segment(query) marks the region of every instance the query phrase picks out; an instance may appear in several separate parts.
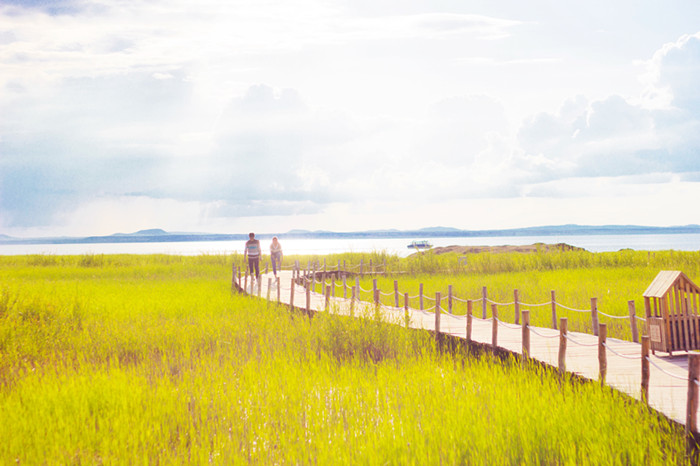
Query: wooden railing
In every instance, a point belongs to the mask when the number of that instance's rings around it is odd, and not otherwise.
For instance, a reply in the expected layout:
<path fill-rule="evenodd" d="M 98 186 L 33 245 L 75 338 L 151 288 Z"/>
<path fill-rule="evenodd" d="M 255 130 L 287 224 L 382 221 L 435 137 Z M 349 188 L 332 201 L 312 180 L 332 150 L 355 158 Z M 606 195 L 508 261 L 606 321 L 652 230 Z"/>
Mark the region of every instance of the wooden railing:
<path fill-rule="evenodd" d="M 518 289 L 513 291 L 514 301 L 510 303 L 498 303 L 488 299 L 487 287 L 482 287 L 482 297 L 464 300 L 456 296 L 452 285 L 448 287 L 446 310 L 443 306 L 443 295 L 437 291 L 434 299 L 423 295 L 423 285 L 419 285 L 419 295 L 411 297 L 408 293 L 400 293 L 398 283 L 395 279 L 393 292 L 383 294 L 377 286 L 377 280 L 373 279 L 373 289 L 367 290 L 360 287 L 359 277 L 355 276 L 354 284 L 348 285 L 348 274 L 341 274 L 341 284 L 336 284 L 333 277 L 328 283 L 322 279 L 325 310 L 329 310 L 331 298 L 342 299 L 335 296 L 336 287 L 343 289 L 343 299 L 349 303 L 351 315 L 356 306 L 370 306 L 404 311 L 407 327 L 409 323 L 410 299 L 419 299 L 420 311 L 433 311 L 435 318 L 434 329 L 436 341 L 441 339 L 440 318 L 442 313 L 465 319 L 466 341 L 472 343 L 473 319 L 479 319 L 473 315 L 474 305 L 481 300 L 481 321 L 490 320 L 492 324 L 491 347 L 495 350 L 498 346 L 498 326 L 520 327 L 522 335 L 521 359 L 524 365 L 531 360 L 531 332 L 543 338 L 559 338 L 558 369 L 561 374 L 566 374 L 566 355 L 569 342 L 577 345 L 597 347 L 600 384 L 606 384 L 608 351 L 619 357 L 639 360 L 641 373 L 641 400 L 648 404 L 650 373 L 650 363 L 668 376 L 687 381 L 688 389 L 685 426 L 688 440 L 688 448 L 697 448 L 697 417 L 700 381 L 700 354 L 689 353 L 688 376 L 681 376 L 670 373 L 654 363 L 650 357 L 650 341 L 647 335 L 642 336 L 639 356 L 622 355 L 607 343 L 607 324 L 598 321 L 600 315 L 615 318 L 629 318 L 634 343 L 639 341 L 636 319 L 645 320 L 636 316 L 634 301 L 628 301 L 629 316 L 610 316 L 599 311 L 596 298 L 591 298 L 591 308 L 584 310 L 567 307 L 557 302 L 555 291 L 550 292 L 550 301 L 538 304 L 530 304 L 520 301 Z M 295 265 L 289 287 L 290 296 L 289 309 L 300 309 L 311 315 L 314 311 L 311 307 L 311 297 L 317 281 L 317 275 L 314 269 L 303 271 Z M 560 317 L 557 325 L 557 306 L 579 312 L 590 312 L 592 327 L 597 338 L 597 344 L 583 344 L 569 335 L 567 317 Z M 530 326 L 530 311 L 521 307 L 551 306 L 552 318 L 552 329 L 558 330 L 558 334 L 541 334 L 546 329 Z M 233 265 L 232 288 L 244 291 L 248 289 L 248 274 L 242 272 Z M 515 324 L 509 324 L 499 319 L 499 306 L 513 305 L 515 310 Z M 294 289 L 298 286 L 304 286 L 305 302 L 303 307 L 295 305 Z M 454 300 L 466 303 L 466 315 L 454 316 L 451 311 Z M 381 295 L 394 295 L 394 306 L 386 306 L 381 303 Z M 276 283 L 276 301 L 280 303 L 280 292 L 283 288 L 278 277 Z M 371 293 L 372 301 L 361 301 L 361 292 Z M 272 278 L 268 278 L 267 299 L 271 299 Z M 424 299 L 436 302 L 431 308 L 425 308 Z M 261 283 L 258 279 L 257 296 L 261 297 Z M 487 314 L 488 303 L 491 303 L 491 318 Z M 251 286 L 251 295 L 256 290 Z M 399 303 L 402 296 L 403 306 Z"/>

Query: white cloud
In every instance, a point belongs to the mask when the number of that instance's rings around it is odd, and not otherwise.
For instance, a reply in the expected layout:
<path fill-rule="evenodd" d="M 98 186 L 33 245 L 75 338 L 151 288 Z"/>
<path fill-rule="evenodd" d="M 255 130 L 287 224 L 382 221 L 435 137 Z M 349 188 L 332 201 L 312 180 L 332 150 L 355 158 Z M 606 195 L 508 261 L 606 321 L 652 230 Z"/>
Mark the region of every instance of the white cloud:
<path fill-rule="evenodd" d="M 223 229 L 243 221 L 280 221 L 288 215 L 327 229 L 342 224 L 339 212 L 370 222 L 401 221 L 393 212 L 449 215 L 444 205 L 487 213 L 490 206 L 511 215 L 531 205 L 557 205 L 556 196 L 575 201 L 581 206 L 605 192 L 616 206 L 626 187 L 642 200 L 645 181 L 653 178 L 655 191 L 692 192 L 700 170 L 697 154 L 700 144 L 700 32 L 663 46 L 647 63 L 646 92 L 635 96 L 623 79 L 635 66 L 588 63 L 583 72 L 578 54 L 594 56 L 579 39 L 552 35 L 554 15 L 538 21 L 520 8 L 498 9 L 445 3 L 443 11 L 426 2 L 388 6 L 308 0 L 288 2 L 89 1 L 39 7 L 0 5 L 0 228 L 25 228 L 63 224 L 65 228 L 108 229 L 120 221 L 134 229 L 183 224 Z M 101 208 L 112 213 L 110 219 L 91 219 Z M 563 94 L 569 97 L 556 111 L 548 110 Z M 590 87 L 593 82 L 616 82 L 608 88 Z M 606 31 L 590 26 L 598 42 Z"/>

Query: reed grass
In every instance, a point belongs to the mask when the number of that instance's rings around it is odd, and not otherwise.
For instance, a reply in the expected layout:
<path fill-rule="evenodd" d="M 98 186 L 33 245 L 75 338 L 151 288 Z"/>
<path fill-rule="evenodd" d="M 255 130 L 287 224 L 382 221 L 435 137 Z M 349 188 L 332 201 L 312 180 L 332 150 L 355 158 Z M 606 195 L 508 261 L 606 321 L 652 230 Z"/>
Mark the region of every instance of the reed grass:
<path fill-rule="evenodd" d="M 629 317 L 628 302 L 634 300 L 637 317 L 645 318 L 643 293 L 660 270 L 680 270 L 700 284 L 700 252 L 659 251 L 655 252 L 624 250 L 612 253 L 589 253 L 584 251 L 523 253 L 473 254 L 465 258 L 454 253 L 436 256 L 430 253 L 421 254 L 398 263 L 403 273 L 391 273 L 361 278 L 360 285 L 364 290 L 373 289 L 373 280 L 377 279 L 377 286 L 383 293 L 393 293 L 395 280 L 399 282 L 400 303 L 403 307 L 403 293 L 411 295 L 410 307 L 419 308 L 418 293 L 422 283 L 425 309 L 433 306 L 436 292 L 440 292 L 444 301 L 448 295 L 449 285 L 453 286 L 453 295 L 463 301 L 453 300 L 453 312 L 463 316 L 466 312 L 465 299 L 481 300 L 483 286 L 490 300 L 507 305 L 499 306 L 499 317 L 504 320 L 514 323 L 514 290 L 518 289 L 522 309 L 529 309 L 532 325 L 552 328 L 551 291 L 555 291 L 555 301 L 575 311 L 561 307 L 557 307 L 557 317 L 568 317 L 570 331 L 592 332 L 590 311 L 592 298 L 596 298 L 598 311 L 612 316 Z M 629 319 L 613 319 L 600 315 L 600 321 L 607 324 L 609 337 L 631 340 L 632 336 Z M 393 295 L 382 295 L 382 304 L 393 306 L 395 302 Z M 482 301 L 474 304 L 474 316 L 482 317 Z M 362 292 L 361 299 L 368 301 L 373 299 L 371 293 Z M 491 304 L 487 305 L 487 318 L 491 316 Z M 415 264 L 424 263 L 425 269 Z M 637 321 L 640 329 L 643 322 Z"/>
<path fill-rule="evenodd" d="M 369 315 L 353 319 L 321 314 L 311 319 L 266 302 L 229 292 L 232 256 L 175 257 L 169 256 L 0 257 L 0 454 L 1 464 L 121 464 L 125 463 L 196 464 L 685 464 L 683 432 L 675 425 L 616 392 L 585 383 L 569 383 L 536 366 L 523 368 L 514 361 L 439 352 L 429 334 L 386 324 Z"/>

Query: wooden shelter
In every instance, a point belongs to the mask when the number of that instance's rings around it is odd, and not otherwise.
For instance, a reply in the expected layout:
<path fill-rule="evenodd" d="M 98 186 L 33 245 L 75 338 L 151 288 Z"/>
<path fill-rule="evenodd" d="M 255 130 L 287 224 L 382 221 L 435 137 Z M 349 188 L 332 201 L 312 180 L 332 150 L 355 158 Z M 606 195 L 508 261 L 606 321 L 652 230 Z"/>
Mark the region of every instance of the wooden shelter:
<path fill-rule="evenodd" d="M 650 335 L 651 349 L 670 353 L 681 350 L 687 351 L 700 349 L 700 288 L 696 285 L 683 273 L 679 271 L 660 271 L 644 293 L 648 334 Z"/>

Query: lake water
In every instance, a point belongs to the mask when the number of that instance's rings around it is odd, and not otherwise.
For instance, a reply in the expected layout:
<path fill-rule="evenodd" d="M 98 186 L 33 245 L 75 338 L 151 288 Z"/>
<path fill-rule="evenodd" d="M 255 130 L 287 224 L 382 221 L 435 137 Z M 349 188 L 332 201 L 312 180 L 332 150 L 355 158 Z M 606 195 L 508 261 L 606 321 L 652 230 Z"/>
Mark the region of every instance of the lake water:
<path fill-rule="evenodd" d="M 525 245 L 538 242 L 547 243 L 564 243 L 594 252 L 616 251 L 627 248 L 638 250 L 667 250 L 700 251 L 700 234 L 658 234 L 656 235 L 612 235 L 546 236 L 413 238 L 417 240 L 427 239 L 435 246 L 463 245 L 468 246 Z M 0 245 L 0 255 L 44 254 L 51 255 L 114 254 L 166 254 L 189 255 L 243 253 L 244 242 L 211 241 L 207 242 L 119 243 Z M 406 256 L 416 251 L 406 247 L 412 240 L 407 238 L 335 239 L 282 239 L 280 241 L 286 254 L 322 255 L 334 253 L 384 251 L 401 256 Z M 267 254 L 269 246 L 269 240 L 262 240 L 263 250 Z"/>

